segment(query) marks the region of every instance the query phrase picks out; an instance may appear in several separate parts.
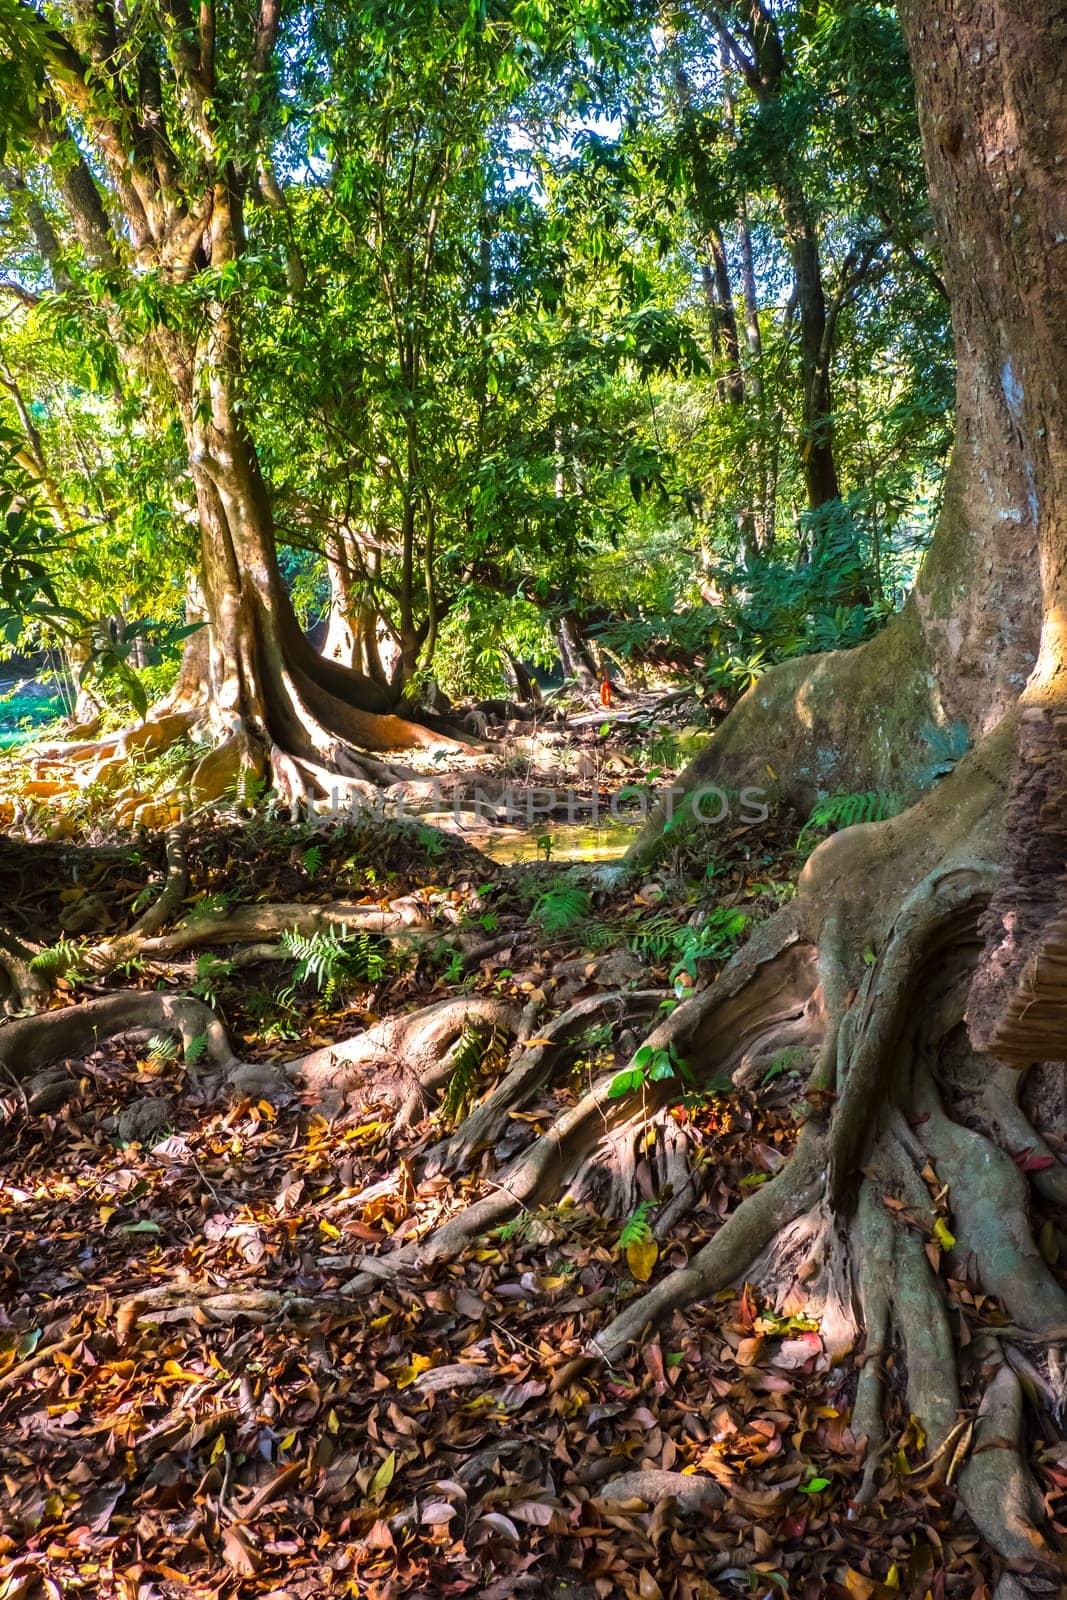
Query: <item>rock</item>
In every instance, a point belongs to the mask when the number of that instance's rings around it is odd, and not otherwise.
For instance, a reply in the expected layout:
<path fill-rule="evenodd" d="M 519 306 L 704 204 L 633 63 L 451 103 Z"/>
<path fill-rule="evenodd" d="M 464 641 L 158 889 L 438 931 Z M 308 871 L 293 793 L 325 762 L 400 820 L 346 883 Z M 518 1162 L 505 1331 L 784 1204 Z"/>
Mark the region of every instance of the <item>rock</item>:
<path fill-rule="evenodd" d="M 116 1126 L 118 1137 L 124 1144 L 138 1143 L 144 1145 L 151 1145 L 171 1132 L 175 1124 L 175 1108 L 169 1100 L 158 1098 L 147 1098 L 134 1101 L 119 1114 Z"/>
<path fill-rule="evenodd" d="M 77 1080 L 63 1067 L 53 1066 L 42 1069 L 26 1080 L 23 1086 L 28 1108 L 31 1114 L 38 1115 L 51 1114 L 62 1108 L 77 1092 Z"/>
<path fill-rule="evenodd" d="M 285 1105 L 293 1099 L 293 1093 L 289 1080 L 279 1068 L 269 1063 L 251 1063 L 240 1063 L 228 1074 L 226 1084 L 228 1095 L 235 1100 L 264 1100 L 275 1106 Z"/>

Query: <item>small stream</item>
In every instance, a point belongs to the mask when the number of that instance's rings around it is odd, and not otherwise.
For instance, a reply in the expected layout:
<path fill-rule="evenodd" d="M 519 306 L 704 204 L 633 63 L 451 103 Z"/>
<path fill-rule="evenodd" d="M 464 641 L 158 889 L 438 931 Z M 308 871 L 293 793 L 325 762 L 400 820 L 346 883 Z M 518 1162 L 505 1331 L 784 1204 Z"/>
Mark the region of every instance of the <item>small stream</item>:
<path fill-rule="evenodd" d="M 621 858 L 636 838 L 638 830 L 636 823 L 608 819 L 595 825 L 589 822 L 561 823 L 548 822 L 540 828 L 499 827 L 465 835 L 468 841 L 496 861 L 507 865 L 540 859 L 564 862 L 590 862 L 613 861 Z M 550 850 L 543 842 L 550 839 Z"/>

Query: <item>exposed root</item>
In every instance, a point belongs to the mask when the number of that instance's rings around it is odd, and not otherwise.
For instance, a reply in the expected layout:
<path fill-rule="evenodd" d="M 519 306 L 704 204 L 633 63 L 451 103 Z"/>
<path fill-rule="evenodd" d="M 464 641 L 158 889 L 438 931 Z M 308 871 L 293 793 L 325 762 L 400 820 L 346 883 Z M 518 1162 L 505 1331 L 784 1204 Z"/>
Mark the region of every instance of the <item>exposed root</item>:
<path fill-rule="evenodd" d="M 666 997 L 664 991 L 650 990 L 592 996 L 581 1001 L 541 1028 L 535 1041 L 518 1040 L 519 1048 L 502 1080 L 488 1097 L 473 1110 L 452 1136 L 429 1154 L 428 1171 L 460 1172 L 468 1170 L 479 1150 L 491 1147 L 506 1125 L 510 1113 L 527 1105 L 551 1074 L 560 1050 L 587 1028 L 604 1022 L 631 1023 L 653 1016 Z"/>
<path fill-rule="evenodd" d="M 7 992 L 0 995 L 0 1013 L 7 1015 L 35 1010 L 46 1003 L 51 993 L 50 985 L 46 977 L 31 967 L 34 952 L 7 930 L 0 927 L 0 970 L 7 979 Z"/>
<path fill-rule="evenodd" d="M 412 1013 L 391 1016 L 351 1039 L 315 1051 L 286 1065 L 286 1076 L 318 1095 L 352 1091 L 373 1076 L 375 1099 L 392 1099 L 398 1106 L 395 1125 L 403 1128 L 418 1120 L 429 1110 L 434 1092 L 446 1083 L 453 1068 L 452 1049 L 471 1030 L 490 1032 L 496 1029 L 511 1036 L 520 1021 L 514 1008 L 492 997 L 472 996 L 445 1000 Z"/>
<path fill-rule="evenodd" d="M 659 1324 L 674 1311 L 698 1299 L 711 1296 L 743 1276 L 783 1223 L 789 1223 L 818 1201 L 826 1157 L 826 1138 L 808 1123 L 789 1163 L 734 1211 L 710 1241 L 682 1268 L 676 1270 L 634 1301 L 590 1341 L 590 1353 L 611 1366 L 618 1363 L 631 1345 L 640 1341 L 650 1328 Z"/>
<path fill-rule="evenodd" d="M 241 1318 L 260 1323 L 277 1320 L 320 1327 L 324 1319 L 343 1319 L 358 1313 L 350 1302 L 334 1296 L 308 1296 L 282 1290 L 258 1289 L 230 1290 L 191 1281 L 180 1281 L 143 1290 L 121 1302 L 116 1309 L 116 1331 L 120 1343 L 125 1343 L 137 1323 L 161 1324 L 191 1320 L 228 1323 Z"/>
<path fill-rule="evenodd" d="M 856 1267 L 856 1289 L 865 1337 L 851 1421 L 852 1432 L 857 1439 L 866 1441 L 864 1473 L 854 1501 L 861 1506 L 872 1498 L 876 1488 L 876 1476 L 883 1457 L 886 1435 L 884 1412 L 884 1365 L 888 1350 L 891 1316 L 890 1284 L 894 1258 L 896 1231 L 871 1182 L 863 1184 L 851 1232 L 852 1252 Z"/>
<path fill-rule="evenodd" d="M 99 944 L 83 958 L 88 969 L 97 973 L 105 973 L 139 954 L 144 940 L 154 937 L 178 911 L 187 893 L 188 875 L 184 828 L 178 827 L 168 833 L 166 841 L 166 873 L 160 893 L 152 904 L 125 934 Z"/>
<path fill-rule="evenodd" d="M 977 1416 L 971 1453 L 958 1478 L 960 1497 L 980 1533 L 1005 1561 L 1033 1575 L 1022 1592 L 1029 1595 L 1062 1593 L 1061 1583 L 1067 1574 L 1067 1564 L 1051 1550 L 1037 1528 L 1041 1518 L 1040 1498 L 1022 1456 L 1022 1393 L 1019 1381 L 1008 1365 L 987 1350 L 983 1353 L 991 1357 L 991 1376 L 984 1391 Z"/>
<path fill-rule="evenodd" d="M 663 1501 L 672 1500 L 683 1513 L 720 1508 L 724 1502 L 723 1490 L 713 1478 L 704 1475 L 650 1469 L 624 1473 L 598 1488 L 592 1499 L 594 1504 L 617 1510 L 634 1509 L 640 1506 L 659 1506 Z"/>
<path fill-rule="evenodd" d="M 125 990 L 73 1006 L 13 1020 L 0 1027 L 0 1067 L 18 1082 L 51 1061 L 81 1056 L 98 1047 L 99 1041 L 137 1030 L 179 1033 L 185 1051 L 196 1040 L 202 1041 L 202 1053 L 213 1066 L 225 1073 L 236 1061 L 222 1025 L 208 1007 L 194 997 L 149 991 Z"/>
<path fill-rule="evenodd" d="M 387 909 L 371 905 L 341 901 L 324 904 L 276 903 L 234 908 L 225 912 L 191 919 L 164 934 L 138 940 L 137 953 L 159 959 L 171 958 L 195 947 L 254 942 L 275 938 L 288 930 L 308 934 L 339 927 L 349 932 L 362 932 L 391 939 L 431 925 L 425 909 L 416 900 L 397 900 Z"/>

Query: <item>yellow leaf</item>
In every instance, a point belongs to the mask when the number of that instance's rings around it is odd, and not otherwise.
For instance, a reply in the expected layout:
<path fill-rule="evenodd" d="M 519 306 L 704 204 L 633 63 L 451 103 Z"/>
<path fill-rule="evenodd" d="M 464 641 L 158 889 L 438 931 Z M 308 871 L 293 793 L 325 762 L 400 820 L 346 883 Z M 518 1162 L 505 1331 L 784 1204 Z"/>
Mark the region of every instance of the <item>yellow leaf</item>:
<path fill-rule="evenodd" d="M 937 1218 L 934 1223 L 933 1230 L 934 1237 L 943 1250 L 950 1251 L 955 1247 L 956 1239 L 942 1218 Z"/>
<path fill-rule="evenodd" d="M 396 1378 L 397 1389 L 403 1389 L 413 1384 L 420 1375 L 432 1366 L 431 1357 L 417 1354 L 412 1357 L 411 1363 L 400 1370 Z"/>
<path fill-rule="evenodd" d="M 218 1437 L 209 1457 L 210 1463 L 216 1461 L 221 1454 L 223 1454 L 226 1448 L 226 1440 L 224 1434 L 220 1434 Z"/>
<path fill-rule="evenodd" d="M 393 1480 L 396 1469 L 396 1455 L 395 1450 L 389 1453 L 374 1474 L 369 1486 L 369 1496 L 373 1499 L 380 1499 L 384 1494 Z"/>
<path fill-rule="evenodd" d="M 99 1214 L 101 1225 L 106 1226 L 110 1219 L 115 1215 L 118 1208 L 113 1206 L 104 1205 L 99 1208 Z"/>
<path fill-rule="evenodd" d="M 635 1281 L 647 1283 L 658 1259 L 658 1245 L 654 1239 L 649 1239 L 638 1241 L 628 1246 L 626 1252 L 627 1262 Z"/>
<path fill-rule="evenodd" d="M 340 1430 L 340 1422 L 335 1410 L 331 1408 L 326 1419 L 326 1425 L 327 1431 L 334 1435 L 338 1434 Z"/>
<path fill-rule="evenodd" d="M 331 1223 L 321 1218 L 318 1223 L 319 1231 L 329 1238 L 335 1240 L 341 1238 L 341 1230 Z"/>
<path fill-rule="evenodd" d="M 176 1361 L 169 1359 L 164 1364 L 164 1371 L 168 1376 L 194 1383 L 203 1383 L 207 1381 L 204 1374 L 183 1367 Z"/>
<path fill-rule="evenodd" d="M 295 1442 L 298 1435 L 295 1430 L 285 1436 L 280 1442 L 279 1449 L 283 1451 L 287 1451 L 291 1449 Z"/>

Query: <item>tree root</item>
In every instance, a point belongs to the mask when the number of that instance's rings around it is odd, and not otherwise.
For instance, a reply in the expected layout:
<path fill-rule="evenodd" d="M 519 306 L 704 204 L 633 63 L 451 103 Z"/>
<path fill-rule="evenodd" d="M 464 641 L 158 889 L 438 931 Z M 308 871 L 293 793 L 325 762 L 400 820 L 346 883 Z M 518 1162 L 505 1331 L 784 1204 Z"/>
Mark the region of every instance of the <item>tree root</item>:
<path fill-rule="evenodd" d="M 160 894 L 126 933 L 97 945 L 83 957 L 87 969 L 98 974 L 104 974 L 139 955 L 145 940 L 156 936 L 181 906 L 188 890 L 188 870 L 185 843 L 185 828 L 180 826 L 168 831 L 165 847 L 166 872 Z"/>
<path fill-rule="evenodd" d="M 236 1061 L 223 1027 L 210 1009 L 192 996 L 146 991 L 125 990 L 57 1010 L 12 1020 L 0 1027 L 0 1065 L 15 1081 L 22 1081 L 40 1067 L 55 1060 L 79 1057 L 97 1048 L 100 1042 L 137 1029 L 179 1033 L 184 1051 L 196 1040 L 202 1041 L 202 1055 L 222 1073 L 230 1069 Z"/>
<path fill-rule="evenodd" d="M 985 1540 L 1026 1579 L 1025 1593 L 1059 1581 L 1058 1559 L 1043 1539 L 1021 1446 L 1021 1384 L 1012 1362 L 1012 1328 L 1028 1329 L 1027 1361 L 1042 1381 L 1036 1392 L 1060 1396 L 1060 1366 L 1041 1364 L 1046 1346 L 1065 1340 L 1067 1297 L 1041 1258 L 1028 1225 L 1028 1178 L 1011 1157 L 1039 1145 L 1010 1076 L 969 1052 L 962 1023 L 967 983 L 979 946 L 978 921 L 993 881 L 990 808 L 997 791 L 990 762 L 977 762 L 978 789 L 962 791 L 973 832 L 947 852 L 936 830 L 950 831 L 950 806 L 841 834 L 809 861 L 798 901 L 760 928 L 714 985 L 679 1007 L 649 1034 L 647 1046 L 683 1058 L 698 1085 L 724 1075 L 754 1085 L 786 1045 L 812 1059 L 805 1121 L 787 1164 L 739 1205 L 691 1260 L 640 1292 L 588 1341 L 585 1358 L 617 1367 L 647 1331 L 686 1306 L 748 1279 L 777 1306 L 817 1314 L 826 1355 L 836 1357 L 864 1330 L 851 1426 L 868 1443 L 860 1500 L 873 1498 L 887 1451 L 885 1373 L 891 1347 L 902 1353 L 907 1407 L 926 1439 L 916 1480 L 952 1484 Z M 668 1114 L 682 1083 L 648 1079 L 626 1096 L 611 1095 L 615 1070 L 600 1077 L 541 1134 L 530 1129 L 528 1146 L 491 1176 L 489 1191 L 424 1235 L 362 1260 L 331 1306 L 352 1308 L 367 1294 L 454 1256 L 517 1213 L 568 1196 L 622 1214 L 640 1191 L 664 1202 L 659 1222 L 695 1191 L 687 1133 Z M 465 1123 L 426 1156 L 429 1171 L 465 1170 L 546 1086 L 564 1050 L 593 1022 L 650 1019 L 662 998 L 654 991 L 596 996 L 543 1025 L 535 1003 L 522 1015 L 492 998 L 451 1000 L 378 1024 L 361 1036 L 288 1063 L 285 1078 L 316 1094 L 371 1086 L 398 1106 L 398 1125 L 421 1117 L 452 1069 L 454 1044 L 471 1026 L 520 1034 L 508 1072 Z M 21 1052 L 39 1062 L 93 1036 L 144 1024 L 146 1006 L 171 1007 L 166 1025 L 205 1032 L 206 1007 L 157 995 L 136 994 L 0 1027 L 0 1065 Z M 337 908 L 252 907 L 141 940 L 144 953 L 264 937 L 309 916 L 320 926 L 338 922 Z M 1012 1327 L 983 1329 L 959 1352 L 941 1262 L 953 1281 L 971 1281 L 1002 1304 Z M 899 852 L 911 838 L 917 888 L 886 899 L 886 878 L 858 886 L 856 867 L 891 829 L 898 877 L 910 881 Z M 289 1315 L 280 1302 L 232 1300 L 205 1314 Z M 626 1475 L 609 1490 L 635 1500 L 676 1490 Z M 212 1061 L 233 1068 L 220 1028 L 212 1038 Z M 356 924 L 395 913 L 353 906 Z M 1059 1196 L 1057 1167 L 1038 1167 L 1054 1174 L 1044 1192 Z M 1012 1595 L 1010 1573 L 998 1593 Z"/>
<path fill-rule="evenodd" d="M 290 1079 L 318 1095 L 352 1091 L 373 1076 L 373 1098 L 391 1098 L 399 1105 L 393 1125 L 401 1129 L 420 1119 L 429 1110 L 432 1094 L 447 1082 L 453 1069 L 452 1049 L 471 1030 L 488 1034 L 495 1030 L 511 1036 L 520 1022 L 516 1009 L 493 997 L 471 996 L 445 1000 L 411 1013 L 388 1017 L 359 1035 L 340 1044 L 324 1047 L 287 1064 L 284 1070 Z"/>
<path fill-rule="evenodd" d="M 377 906 L 341 901 L 326 904 L 272 903 L 236 908 L 218 914 L 192 918 L 164 934 L 138 939 L 136 954 L 165 960 L 196 947 L 253 942 L 274 938 L 289 930 L 308 935 L 339 927 L 351 933 L 363 932 L 383 938 L 399 938 L 430 926 L 430 920 L 424 908 L 412 900 L 396 900 L 388 910 Z"/>
<path fill-rule="evenodd" d="M 593 1504 L 614 1510 L 621 1510 L 660 1505 L 664 1500 L 673 1500 L 682 1512 L 691 1512 L 721 1508 L 725 1498 L 721 1486 L 710 1476 L 652 1469 L 624 1473 L 602 1485 L 591 1498 Z"/>
<path fill-rule="evenodd" d="M 492 1145 L 506 1125 L 511 1112 L 524 1108 L 550 1076 L 559 1052 L 587 1028 L 605 1023 L 630 1024 L 653 1016 L 667 996 L 663 990 L 606 993 L 582 1000 L 539 1030 L 536 1040 L 520 1039 L 518 1051 L 496 1089 L 471 1112 L 450 1138 L 430 1152 L 427 1172 L 459 1173 L 469 1169 L 479 1151 Z"/>
<path fill-rule="evenodd" d="M 0 928 L 0 970 L 7 979 L 7 993 L 0 995 L 0 1014 L 8 1015 L 35 1010 L 47 1003 L 51 993 L 51 987 L 45 975 L 34 970 L 31 963 L 35 953 L 6 929 Z"/>

